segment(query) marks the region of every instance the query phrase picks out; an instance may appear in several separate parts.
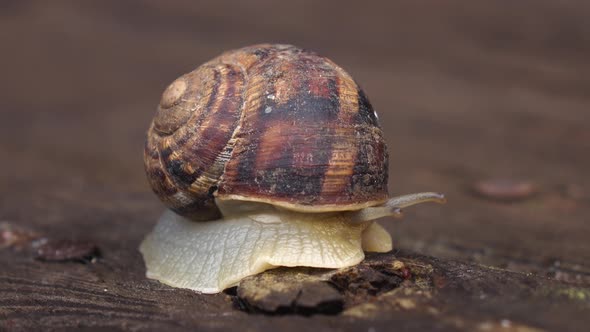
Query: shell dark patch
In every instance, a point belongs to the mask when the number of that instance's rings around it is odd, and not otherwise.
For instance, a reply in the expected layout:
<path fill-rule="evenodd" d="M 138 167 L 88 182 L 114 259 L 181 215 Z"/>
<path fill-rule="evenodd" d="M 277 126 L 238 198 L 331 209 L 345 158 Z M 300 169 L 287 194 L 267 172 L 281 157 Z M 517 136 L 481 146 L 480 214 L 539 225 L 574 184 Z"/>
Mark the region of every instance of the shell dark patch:
<path fill-rule="evenodd" d="M 172 175 L 175 180 L 186 187 L 190 186 L 191 183 L 195 181 L 197 176 L 193 174 L 186 172 L 183 166 L 184 165 L 182 161 L 176 159 L 172 159 L 167 161 L 166 166 L 168 173 Z"/>
<path fill-rule="evenodd" d="M 357 122 L 360 123 L 367 123 L 373 126 L 377 127 L 379 126 L 377 118 L 372 106 L 369 101 L 363 90 L 359 88 L 358 93 L 358 103 L 359 109 L 358 114 L 359 118 Z"/>

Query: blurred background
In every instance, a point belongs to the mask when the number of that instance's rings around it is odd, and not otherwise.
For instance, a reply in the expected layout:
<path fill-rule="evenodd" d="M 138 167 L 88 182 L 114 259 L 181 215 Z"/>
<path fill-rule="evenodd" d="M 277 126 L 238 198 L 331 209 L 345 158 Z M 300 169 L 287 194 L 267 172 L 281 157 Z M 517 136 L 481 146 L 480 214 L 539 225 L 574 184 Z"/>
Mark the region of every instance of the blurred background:
<path fill-rule="evenodd" d="M 163 207 L 151 192 L 144 175 L 142 157 L 144 136 L 164 88 L 174 79 L 224 51 L 260 42 L 287 43 L 317 51 L 348 70 L 363 87 L 380 117 L 390 151 L 390 194 L 426 191 L 446 192 L 449 202 L 446 206 L 422 206 L 407 210 L 403 222 L 383 222 L 393 234 L 396 248 L 442 257 L 475 261 L 521 271 L 541 272 L 558 278 L 590 278 L 590 210 L 589 197 L 590 179 L 590 3 L 583 1 L 530 1 L 506 2 L 440 1 L 162 1 L 0 1 L 0 156 L 0 220 L 10 220 L 55 235 L 92 237 L 107 255 L 133 256 L 133 265 L 142 268 L 136 249 L 142 237 L 150 230 Z"/>

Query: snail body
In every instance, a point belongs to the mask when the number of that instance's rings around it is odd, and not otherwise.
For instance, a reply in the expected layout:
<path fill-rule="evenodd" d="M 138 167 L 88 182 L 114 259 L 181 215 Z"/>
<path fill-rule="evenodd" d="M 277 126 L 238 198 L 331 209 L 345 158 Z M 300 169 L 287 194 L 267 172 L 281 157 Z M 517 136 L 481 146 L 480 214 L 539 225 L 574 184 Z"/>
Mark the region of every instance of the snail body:
<path fill-rule="evenodd" d="M 391 251 L 391 239 L 388 233 L 373 220 L 390 215 L 399 215 L 401 207 L 425 201 L 443 201 L 441 194 L 428 193 L 389 198 L 387 187 L 388 173 L 388 153 L 377 116 L 363 91 L 345 71 L 328 59 L 293 46 L 263 44 L 227 52 L 175 80 L 163 93 L 156 115 L 148 131 L 144 155 L 146 173 L 152 189 L 169 208 L 140 248 L 147 266 L 147 275 L 171 285 L 213 294 L 236 284 L 244 277 L 278 266 L 307 266 L 337 268 L 358 264 L 364 257 L 363 249 L 370 251 Z"/>

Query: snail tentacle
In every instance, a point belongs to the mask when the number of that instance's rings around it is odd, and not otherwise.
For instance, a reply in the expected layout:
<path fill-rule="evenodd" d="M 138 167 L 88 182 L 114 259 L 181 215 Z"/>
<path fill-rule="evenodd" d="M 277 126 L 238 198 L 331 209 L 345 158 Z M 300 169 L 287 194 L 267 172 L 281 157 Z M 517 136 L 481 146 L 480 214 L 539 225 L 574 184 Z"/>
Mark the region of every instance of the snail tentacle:
<path fill-rule="evenodd" d="M 384 217 L 391 217 L 400 218 L 403 216 L 402 209 L 403 208 L 422 203 L 431 202 L 442 204 L 446 203 L 446 199 L 443 194 L 432 192 L 425 192 L 423 193 L 417 193 L 398 196 L 391 198 L 385 203 L 381 205 L 365 208 L 358 211 L 350 212 L 349 215 L 349 222 L 356 223 L 360 223 L 378 219 Z"/>
<path fill-rule="evenodd" d="M 422 203 L 428 202 L 432 202 L 442 204 L 446 203 L 446 199 L 444 195 L 440 193 L 432 192 L 424 192 L 422 193 L 417 193 L 398 196 L 390 198 L 384 205 L 394 208 L 400 208 L 400 209 Z"/>

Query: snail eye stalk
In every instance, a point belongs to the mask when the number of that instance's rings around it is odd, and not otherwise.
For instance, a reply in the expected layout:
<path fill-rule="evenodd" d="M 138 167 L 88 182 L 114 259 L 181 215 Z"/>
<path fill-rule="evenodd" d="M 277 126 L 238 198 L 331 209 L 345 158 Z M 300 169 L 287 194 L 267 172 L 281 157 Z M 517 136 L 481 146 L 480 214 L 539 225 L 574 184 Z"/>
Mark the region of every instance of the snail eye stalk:
<path fill-rule="evenodd" d="M 443 194 L 432 192 L 427 192 L 423 193 L 418 193 L 399 196 L 391 198 L 384 204 L 372 207 L 365 208 L 361 210 L 353 212 L 350 212 L 350 217 L 349 221 L 353 223 L 360 223 L 378 219 L 383 217 L 392 216 L 390 217 L 400 218 L 403 216 L 402 212 L 402 208 L 411 206 L 422 203 L 431 202 L 442 204 L 446 203 L 446 199 Z"/>

